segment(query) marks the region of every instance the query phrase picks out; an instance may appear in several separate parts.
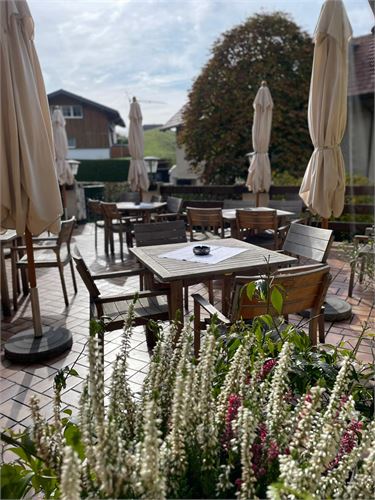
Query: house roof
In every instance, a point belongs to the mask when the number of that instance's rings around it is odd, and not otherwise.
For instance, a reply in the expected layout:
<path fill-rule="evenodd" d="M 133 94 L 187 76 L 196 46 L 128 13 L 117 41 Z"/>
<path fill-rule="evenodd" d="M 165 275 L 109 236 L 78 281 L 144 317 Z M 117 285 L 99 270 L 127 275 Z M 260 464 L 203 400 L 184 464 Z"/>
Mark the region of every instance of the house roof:
<path fill-rule="evenodd" d="M 85 98 L 62 89 L 61 89 L 51 93 L 47 95 L 49 100 L 59 96 L 66 96 L 98 109 L 105 113 L 112 120 L 114 124 L 122 127 L 126 126 L 118 111 L 98 103 Z"/>
<path fill-rule="evenodd" d="M 160 130 L 164 131 L 167 130 L 180 126 L 183 124 L 183 120 L 182 116 L 186 105 L 185 105 L 175 114 L 161 127 L 160 126 Z"/>
<path fill-rule="evenodd" d="M 374 58 L 375 53 L 374 34 L 370 34 L 354 38 L 351 40 L 349 56 L 349 72 L 348 95 L 351 96 L 367 94 L 373 94 L 375 86 L 375 69 Z"/>

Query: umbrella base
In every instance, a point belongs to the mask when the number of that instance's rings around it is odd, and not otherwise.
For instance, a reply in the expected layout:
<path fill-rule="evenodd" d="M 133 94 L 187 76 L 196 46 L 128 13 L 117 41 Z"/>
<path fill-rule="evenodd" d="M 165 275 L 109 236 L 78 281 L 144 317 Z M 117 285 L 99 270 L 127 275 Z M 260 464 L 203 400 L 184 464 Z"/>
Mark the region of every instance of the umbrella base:
<path fill-rule="evenodd" d="M 72 344 L 72 333 L 65 328 L 60 327 L 55 329 L 53 328 L 43 329 L 43 337 L 35 337 L 34 330 L 28 330 L 15 335 L 7 341 L 4 347 L 4 353 L 6 358 L 14 362 L 21 363 L 37 363 L 57 356 L 71 348 Z"/>
<path fill-rule="evenodd" d="M 350 318 L 352 314 L 352 307 L 346 301 L 335 296 L 327 296 L 324 305 L 325 309 L 324 314 L 324 320 L 328 322 L 335 322 L 344 321 Z M 306 310 L 300 313 L 301 316 L 308 318 L 310 315 L 310 311 Z"/>

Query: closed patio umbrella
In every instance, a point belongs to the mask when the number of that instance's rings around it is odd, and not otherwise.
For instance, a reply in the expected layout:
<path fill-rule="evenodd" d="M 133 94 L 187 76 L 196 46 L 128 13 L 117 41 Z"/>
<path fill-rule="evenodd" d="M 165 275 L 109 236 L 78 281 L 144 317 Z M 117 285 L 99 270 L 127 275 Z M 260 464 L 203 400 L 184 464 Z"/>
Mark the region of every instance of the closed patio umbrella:
<path fill-rule="evenodd" d="M 66 196 L 65 185 L 73 185 L 74 181 L 72 170 L 67 160 L 68 152 L 68 144 L 67 135 L 65 127 L 66 123 L 62 112 L 59 107 L 55 107 L 52 116 L 52 123 L 55 157 L 55 163 L 58 180 L 61 189 L 64 212 L 66 211 Z M 64 213 L 65 219 L 67 215 Z"/>
<path fill-rule="evenodd" d="M 309 162 L 300 188 L 299 195 L 312 213 L 320 215 L 322 219 L 322 228 L 328 228 L 328 219 L 332 214 L 336 217 L 340 216 L 344 208 L 345 185 L 345 167 L 340 145 L 346 128 L 347 112 L 348 60 L 348 42 L 352 34 L 351 26 L 342 0 L 324 0 L 314 35 L 315 45 L 308 108 L 308 123 L 311 138 L 314 146 L 314 150 Z M 327 298 L 325 304 L 325 318 L 329 321 L 337 321 L 347 319 L 351 314 L 351 306 L 341 299 L 333 296 Z"/>
<path fill-rule="evenodd" d="M 34 33 L 34 24 L 26 1 L 5 0 L 0 3 L 0 52 L 1 70 L 0 74 L 1 96 L 0 157 L 1 163 L 1 229 L 15 229 L 18 235 L 25 235 L 34 331 L 21 333 L 11 338 L 5 346 L 5 353 L 9 358 L 25 361 L 32 361 L 66 349 L 71 346 L 71 334 L 64 329 L 49 331 L 47 335 L 43 335 L 41 323 L 32 244 L 32 235 L 38 235 L 47 229 L 55 233 L 59 232 L 62 209 L 60 194 L 55 169 L 51 121 L 43 79 L 33 41 Z"/>
<path fill-rule="evenodd" d="M 142 199 L 142 191 L 147 191 L 149 187 L 149 180 L 146 166 L 144 160 L 144 137 L 142 123 L 142 115 L 140 106 L 135 97 L 133 97 L 133 101 L 130 106 L 129 118 L 130 122 L 129 126 L 128 145 L 131 158 L 128 176 L 128 181 L 130 184 L 131 191 L 139 191 Z"/>
<path fill-rule="evenodd" d="M 271 170 L 268 152 L 271 132 L 272 120 L 273 101 L 269 90 L 264 80 L 257 93 L 253 104 L 254 110 L 254 114 L 252 132 L 252 139 L 254 152 L 251 157 L 246 184 L 250 190 L 256 193 L 256 205 L 259 206 L 259 192 L 269 192 L 271 184 Z"/>
<path fill-rule="evenodd" d="M 314 34 L 314 40 L 315 44 L 308 109 L 308 121 L 310 134 L 314 147 L 314 151 L 309 162 L 300 188 L 299 195 L 312 213 L 320 215 L 323 219 L 322 226 L 328 227 L 328 219 L 332 214 L 336 217 L 341 215 L 344 205 L 345 183 L 345 167 L 340 145 L 346 128 L 347 110 L 348 56 L 348 43 L 352 30 L 342 0 L 325 0 L 320 15 Z"/>

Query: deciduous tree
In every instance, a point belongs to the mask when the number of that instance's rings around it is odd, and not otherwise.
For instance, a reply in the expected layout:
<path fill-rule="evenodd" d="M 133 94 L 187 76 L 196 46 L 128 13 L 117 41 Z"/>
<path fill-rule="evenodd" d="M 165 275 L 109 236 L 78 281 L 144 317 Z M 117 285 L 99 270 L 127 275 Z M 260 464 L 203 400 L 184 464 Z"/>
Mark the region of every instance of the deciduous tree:
<path fill-rule="evenodd" d="M 257 14 L 238 26 L 223 34 L 214 44 L 211 57 L 194 83 L 184 113 L 184 126 L 180 139 L 185 145 L 188 157 L 193 163 L 205 162 L 205 180 L 210 183 L 231 183 L 237 175 L 246 178 L 248 163 L 244 156 L 252 150 L 251 132 L 253 117 L 253 101 L 262 80 L 267 80 L 274 102 L 273 124 L 271 136 L 270 151 L 272 169 L 291 171 L 302 175 L 312 151 L 307 122 L 307 108 L 313 49 L 312 38 L 298 27 L 285 13 L 277 12 L 271 14 Z"/>

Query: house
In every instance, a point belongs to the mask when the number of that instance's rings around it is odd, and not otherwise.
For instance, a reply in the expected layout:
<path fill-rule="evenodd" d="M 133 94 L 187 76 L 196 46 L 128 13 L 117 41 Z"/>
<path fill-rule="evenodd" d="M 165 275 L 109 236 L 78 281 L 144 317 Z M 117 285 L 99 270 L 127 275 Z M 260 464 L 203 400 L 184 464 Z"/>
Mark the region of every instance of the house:
<path fill-rule="evenodd" d="M 183 145 L 179 145 L 177 139 L 176 144 L 176 165 L 172 166 L 169 172 L 170 176 L 170 182 L 174 184 L 196 185 L 201 184 L 200 179 L 204 169 L 200 167 L 193 167 L 189 161 L 185 158 L 185 149 Z M 184 106 L 179 111 L 168 120 L 160 129 L 163 131 L 175 129 L 177 137 L 181 132 L 183 125 L 183 116 Z"/>
<path fill-rule="evenodd" d="M 365 176 L 374 182 L 375 178 L 374 133 L 374 100 L 375 78 L 375 60 L 374 27 L 371 34 L 352 38 L 349 47 L 349 69 L 347 126 L 344 138 L 342 143 L 342 147 L 346 168 L 350 173 Z"/>
<path fill-rule="evenodd" d="M 61 89 L 48 94 L 48 99 L 51 110 L 56 106 L 61 106 L 66 122 L 66 129 L 68 138 L 69 150 L 68 158 L 77 160 L 86 159 L 107 159 L 111 157 L 111 148 L 116 142 L 117 136 L 115 130 L 116 125 L 125 127 L 125 124 L 118 111 L 67 91 Z"/>

